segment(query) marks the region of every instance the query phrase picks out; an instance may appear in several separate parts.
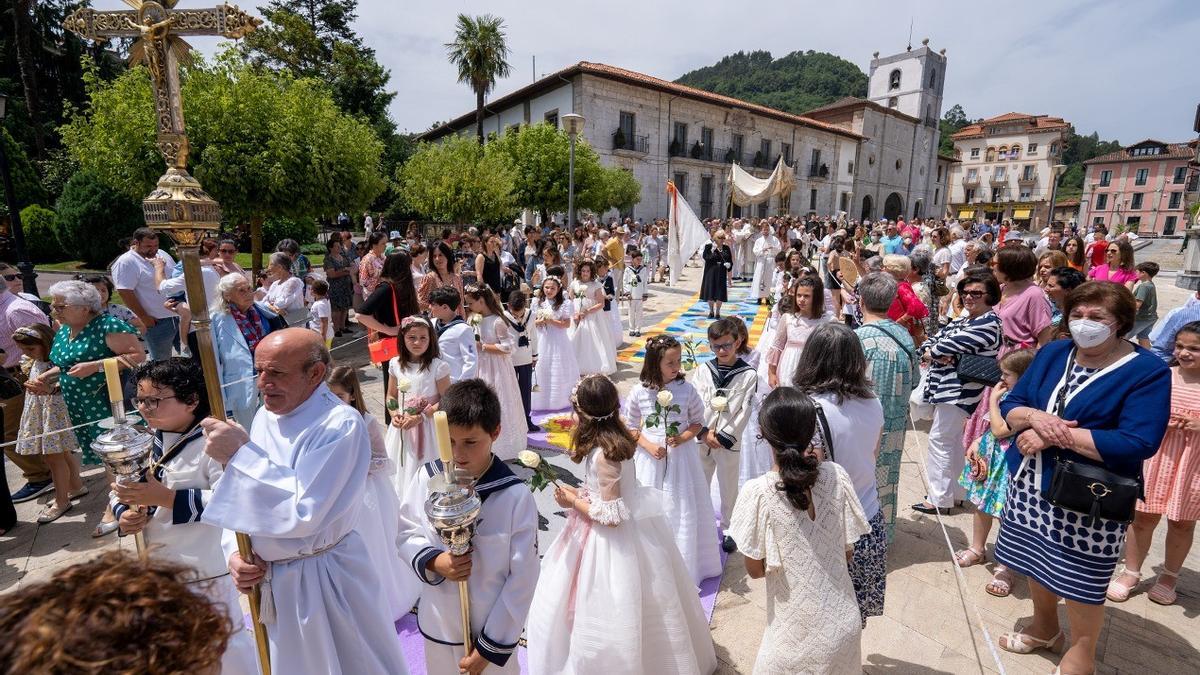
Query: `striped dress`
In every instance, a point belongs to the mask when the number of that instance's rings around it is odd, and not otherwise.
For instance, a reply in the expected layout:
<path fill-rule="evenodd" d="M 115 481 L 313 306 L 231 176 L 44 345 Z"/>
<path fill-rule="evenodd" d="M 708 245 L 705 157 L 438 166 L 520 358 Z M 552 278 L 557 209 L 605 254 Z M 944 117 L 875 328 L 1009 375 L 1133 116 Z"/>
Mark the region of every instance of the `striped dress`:
<path fill-rule="evenodd" d="M 1137 510 L 1146 513 L 1166 515 L 1168 519 L 1179 521 L 1200 521 L 1200 433 L 1169 426 L 1163 439 L 1159 452 L 1144 463 L 1145 500 L 1138 503 Z M 1172 371 L 1171 416 L 1175 418 L 1200 419 L 1200 384 L 1184 383 L 1176 366 Z"/>
<path fill-rule="evenodd" d="M 957 357 L 968 355 L 996 356 L 1002 341 L 1001 319 L 990 310 L 974 318 L 967 316 L 953 321 L 922 346 L 933 360 L 926 382 L 925 399 L 930 404 L 953 404 L 970 414 L 981 400 L 985 386 L 981 384 L 960 381 L 957 374 Z M 939 362 L 944 357 L 951 357 L 950 363 Z"/>

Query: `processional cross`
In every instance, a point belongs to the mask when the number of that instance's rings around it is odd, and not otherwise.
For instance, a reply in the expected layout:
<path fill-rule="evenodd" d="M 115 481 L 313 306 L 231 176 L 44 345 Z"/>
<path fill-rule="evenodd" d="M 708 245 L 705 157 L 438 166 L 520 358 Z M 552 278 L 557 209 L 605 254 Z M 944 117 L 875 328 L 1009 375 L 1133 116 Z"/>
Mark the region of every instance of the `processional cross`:
<path fill-rule="evenodd" d="M 223 420 L 225 408 L 211 338 L 210 323 L 197 250 L 205 234 L 220 229 L 221 207 L 187 171 L 188 142 L 184 122 L 179 67 L 191 63 L 190 46 L 181 36 L 219 36 L 238 40 L 256 29 L 262 21 L 233 5 L 221 4 L 214 8 L 175 10 L 178 0 L 123 0 L 132 9 L 107 11 L 82 8 L 69 15 L 63 26 L 86 39 L 138 38 L 131 50 L 131 63 L 145 62 L 152 79 L 156 112 L 157 146 L 168 167 L 149 196 L 142 201 L 146 225 L 171 235 L 183 262 L 188 302 L 190 306 L 212 415 Z M 266 631 L 259 618 L 260 599 L 257 587 L 249 597 L 260 669 L 264 675 L 271 675 Z M 250 536 L 237 532 L 238 548 L 244 560 L 252 557 Z"/>

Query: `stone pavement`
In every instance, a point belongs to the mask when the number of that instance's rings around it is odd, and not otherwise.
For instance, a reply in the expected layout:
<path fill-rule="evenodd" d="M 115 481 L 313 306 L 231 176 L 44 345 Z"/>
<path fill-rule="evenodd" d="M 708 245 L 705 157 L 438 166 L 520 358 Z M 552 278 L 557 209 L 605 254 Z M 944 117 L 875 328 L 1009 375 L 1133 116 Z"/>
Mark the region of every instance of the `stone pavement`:
<path fill-rule="evenodd" d="M 965 569 L 966 588 L 959 588 L 946 545 L 936 519 L 906 509 L 925 494 L 921 477 L 927 427 L 910 433 L 902 466 L 896 540 L 890 551 L 886 615 L 870 619 L 863 637 L 863 668 L 868 673 L 1000 673 L 976 617 L 978 612 L 994 643 L 1001 633 L 1023 625 L 1033 613 L 1026 584 L 1019 580 L 1010 599 L 996 599 L 983 591 L 991 565 Z M 1100 673 L 1195 673 L 1200 659 L 1200 623 L 1193 620 L 1200 612 L 1200 553 L 1193 551 L 1181 576 L 1179 604 L 1163 608 L 1146 600 L 1147 582 L 1131 600 L 1121 605 L 1109 604 L 1100 644 Z M 32 523 L 45 498 L 17 506 L 21 524 L 8 536 L 0 538 L 0 593 L 13 590 L 68 564 L 87 559 L 98 551 L 119 546 L 132 551 L 132 541 L 111 537 L 93 541 L 88 535 L 103 509 L 103 473 L 95 467 L 84 475 L 93 492 L 57 523 L 41 526 Z M 751 673 L 766 619 L 765 582 L 746 577 L 741 556 L 733 554 L 727 564 L 711 625 L 723 673 Z M 686 268 L 679 288 L 652 287 L 652 296 L 646 300 L 646 325 L 654 325 L 691 302 L 699 283 L 699 268 Z M 1049 673 L 1058 659 L 1045 654 L 1020 656 L 999 652 L 1006 673 Z M 944 517 L 953 547 L 965 547 L 972 523 L 969 511 Z M 1169 274 L 1158 280 L 1161 313 L 1184 302 L 1189 292 L 1174 288 Z M 640 363 L 624 358 L 615 379 L 623 396 L 636 381 Z M 374 411 L 382 409 L 378 370 L 367 366 L 361 372 Z M 337 353 L 339 361 L 365 365 L 365 345 L 360 341 Z M 1161 567 L 1163 531 L 1158 532 L 1146 572 Z M 10 462 L 7 467 L 9 486 L 14 489 L 24 483 Z M 543 513 L 553 513 L 549 494 L 542 493 L 538 500 Z M 540 538 L 543 551 L 553 533 L 545 527 Z"/>

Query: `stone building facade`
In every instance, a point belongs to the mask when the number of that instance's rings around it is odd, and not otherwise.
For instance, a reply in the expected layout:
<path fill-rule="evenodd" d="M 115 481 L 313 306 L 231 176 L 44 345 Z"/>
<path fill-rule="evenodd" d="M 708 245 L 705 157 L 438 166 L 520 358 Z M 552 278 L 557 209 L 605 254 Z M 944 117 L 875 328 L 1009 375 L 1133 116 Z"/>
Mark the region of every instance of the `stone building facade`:
<path fill-rule="evenodd" d="M 1006 219 L 1024 228 L 1040 229 L 1049 223 L 1051 215 L 1050 202 L 1056 166 L 1062 162 L 1061 154 L 1071 125 L 1061 118 L 1012 112 L 968 125 L 953 135 L 956 158 L 961 161 L 952 170 L 950 206 L 951 214 L 960 220 L 1001 222 Z"/>
<path fill-rule="evenodd" d="M 583 136 L 605 164 L 630 170 L 642 187 L 641 200 L 627 215 L 647 220 L 669 214 L 665 183 L 672 180 L 700 217 L 830 214 L 845 210 L 850 218 L 881 218 L 889 197 L 898 204 L 893 215 L 912 215 L 910 203 L 932 215 L 936 162 L 936 134 L 925 143 L 925 126 L 915 118 L 863 99 L 853 99 L 862 105 L 796 115 L 603 64 L 581 62 L 486 104 L 485 133 L 503 134 L 523 124 L 549 123 L 561 126 L 561 116 L 573 111 L 585 117 Z M 729 176 L 733 162 L 757 176 L 766 178 L 781 158 L 796 173 L 792 194 L 744 209 L 730 203 Z M 424 134 L 421 139 L 433 141 L 453 133 L 474 134 L 475 116 L 473 110 Z"/>

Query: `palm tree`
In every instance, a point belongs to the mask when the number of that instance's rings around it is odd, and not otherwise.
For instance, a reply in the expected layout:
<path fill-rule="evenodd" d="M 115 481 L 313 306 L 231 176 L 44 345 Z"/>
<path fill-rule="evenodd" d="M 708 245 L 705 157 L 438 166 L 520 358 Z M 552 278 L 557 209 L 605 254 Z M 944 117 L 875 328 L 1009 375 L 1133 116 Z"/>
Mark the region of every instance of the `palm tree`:
<path fill-rule="evenodd" d="M 469 85 L 476 94 L 477 102 L 476 118 L 478 142 L 482 145 L 484 141 L 483 125 L 485 96 L 492 88 L 498 78 L 508 77 L 511 70 L 507 59 L 509 52 L 505 39 L 503 19 L 490 15 L 484 15 L 474 18 L 459 13 L 454 42 L 446 44 L 449 60 L 458 68 L 458 81 Z"/>

